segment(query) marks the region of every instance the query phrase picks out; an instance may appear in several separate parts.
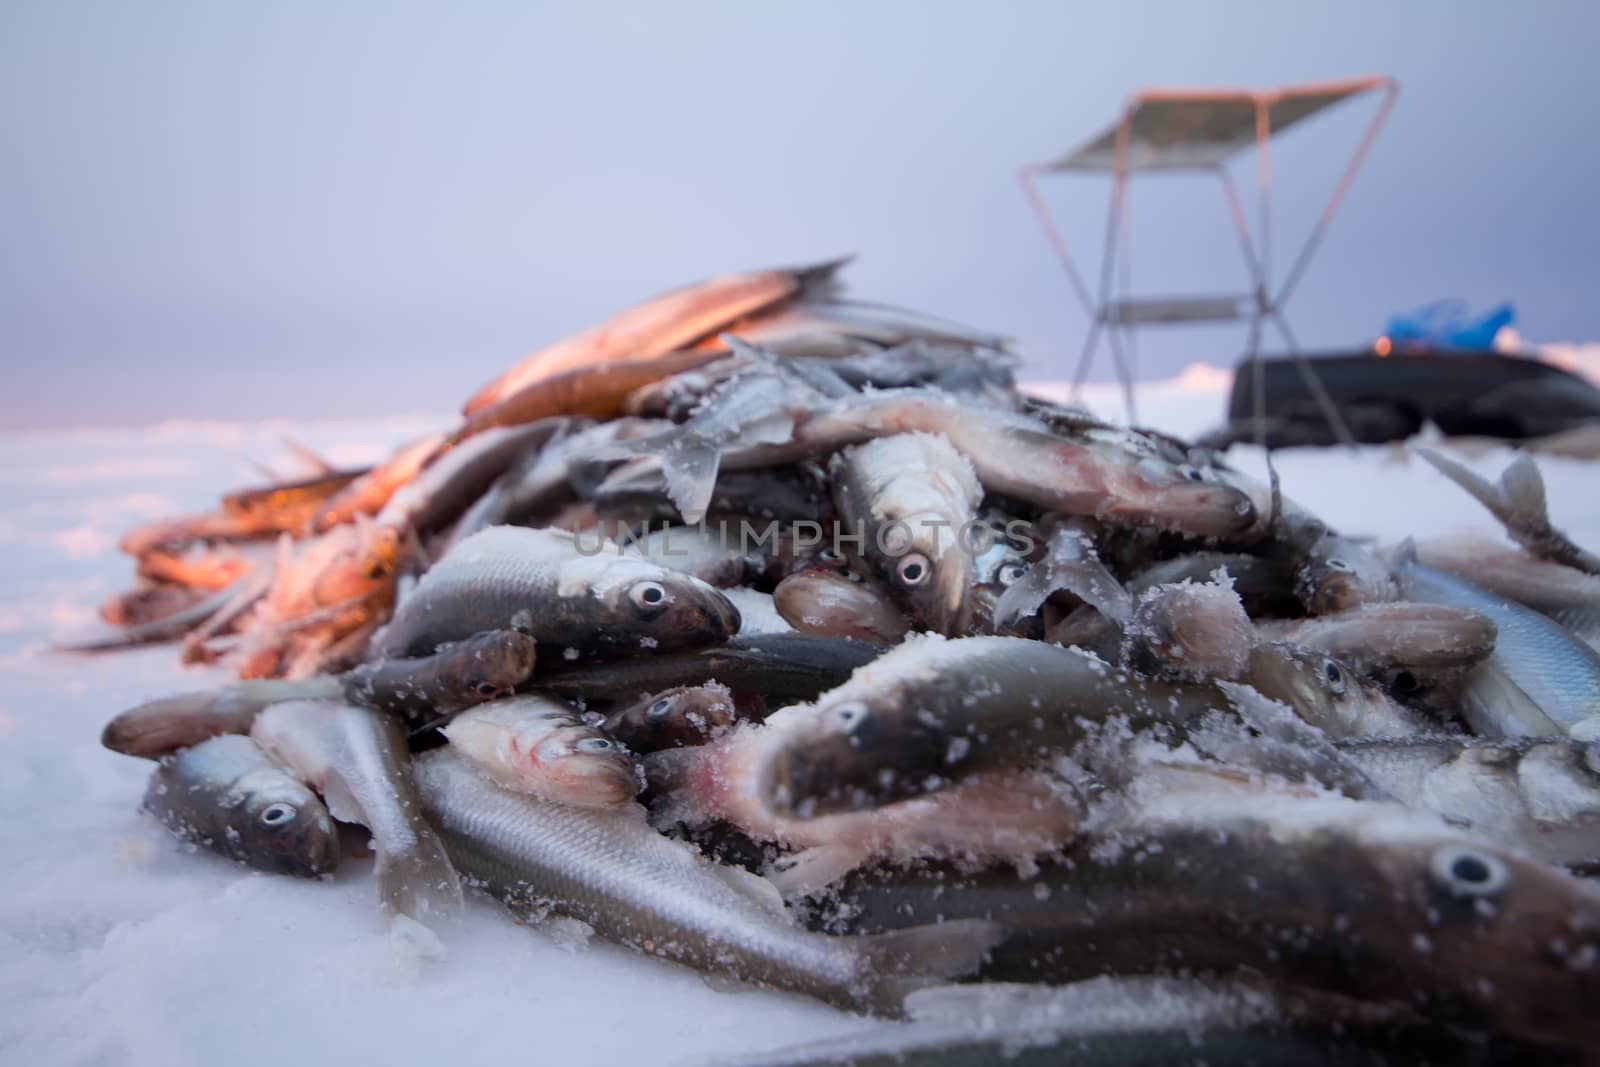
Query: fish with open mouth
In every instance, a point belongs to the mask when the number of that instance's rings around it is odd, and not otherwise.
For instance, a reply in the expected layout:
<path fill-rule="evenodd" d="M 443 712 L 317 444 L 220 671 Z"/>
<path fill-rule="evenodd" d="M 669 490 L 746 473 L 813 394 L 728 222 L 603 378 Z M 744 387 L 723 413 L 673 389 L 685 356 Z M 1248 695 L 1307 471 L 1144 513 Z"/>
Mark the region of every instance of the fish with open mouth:
<path fill-rule="evenodd" d="M 601 655 L 644 648 L 668 651 L 720 643 L 739 631 L 739 613 L 723 595 L 705 582 L 650 562 L 599 539 L 585 540 L 560 531 L 517 527 L 489 527 L 464 541 L 426 572 L 375 641 L 378 655 L 420 655 L 487 630 L 517 630 L 564 656 Z"/>
<path fill-rule="evenodd" d="M 326 808 L 307 784 L 248 737 L 229 735 L 209 739 L 164 758 L 151 777 L 142 805 L 180 838 L 265 872 L 313 877 L 332 871 L 339 860 L 338 834 Z"/>

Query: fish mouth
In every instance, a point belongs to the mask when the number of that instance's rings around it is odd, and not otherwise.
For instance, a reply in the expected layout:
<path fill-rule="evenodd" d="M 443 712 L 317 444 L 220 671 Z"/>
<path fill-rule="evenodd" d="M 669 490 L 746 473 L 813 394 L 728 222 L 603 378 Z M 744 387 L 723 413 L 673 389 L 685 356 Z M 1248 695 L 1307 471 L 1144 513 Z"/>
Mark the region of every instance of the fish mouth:
<path fill-rule="evenodd" d="M 639 768 L 631 758 L 594 760 L 581 758 L 566 759 L 559 775 L 559 800 L 577 807 L 596 808 L 616 808 L 626 805 L 644 786 Z"/>
<path fill-rule="evenodd" d="M 970 556 L 961 552 L 949 553 L 936 564 L 935 581 L 929 599 L 928 622 L 939 633 L 952 637 L 965 635 L 972 624 L 974 597 L 974 570 Z"/>

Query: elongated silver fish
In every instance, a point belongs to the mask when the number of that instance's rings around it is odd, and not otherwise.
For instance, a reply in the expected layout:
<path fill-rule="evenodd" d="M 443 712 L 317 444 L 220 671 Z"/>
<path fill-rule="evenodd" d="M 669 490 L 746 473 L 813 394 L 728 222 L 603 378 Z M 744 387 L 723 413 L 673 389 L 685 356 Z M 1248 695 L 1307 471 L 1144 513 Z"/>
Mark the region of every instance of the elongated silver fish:
<path fill-rule="evenodd" d="M 224 856 L 267 872 L 312 877 L 334 870 L 339 857 L 337 832 L 327 810 L 303 781 L 246 737 L 230 735 L 209 739 L 163 760 L 152 774 L 142 805 L 179 837 Z"/>
<path fill-rule="evenodd" d="M 608 808 L 629 804 L 643 782 L 629 753 L 597 728 L 584 723 L 569 705 L 540 694 L 525 694 L 478 706 L 455 717 L 442 730 L 452 747 L 490 778 L 505 788 L 574 806 Z"/>
<path fill-rule="evenodd" d="M 1416 713 L 1398 704 L 1378 685 L 1362 677 L 1336 659 L 1320 652 L 1269 642 L 1255 646 L 1249 653 L 1247 677 L 1250 684 L 1265 696 L 1290 706 L 1303 718 L 1335 738 L 1362 737 L 1405 737 L 1429 732 L 1429 724 Z"/>
<path fill-rule="evenodd" d="M 869 933 L 943 917 L 984 915 L 1012 931 L 982 971 L 991 981 L 1066 982 L 1108 974 L 1193 973 L 1244 974 L 1364 1000 L 1400 1002 L 1432 1021 L 1465 1025 L 1516 1038 L 1590 1050 L 1600 1047 L 1591 1007 L 1600 990 L 1600 894 L 1577 879 L 1396 804 L 1215 790 L 1208 784 L 1148 798 L 1131 818 L 1102 824 L 1066 853 L 1070 863 L 1047 865 L 1030 878 L 1002 868 L 974 875 L 939 867 L 854 876 L 839 894 L 839 920 L 826 928 Z"/>
<path fill-rule="evenodd" d="M 975 548 L 970 540 L 982 491 L 969 463 L 942 435 L 906 434 L 875 439 L 840 453 L 832 463 L 836 505 L 847 528 L 863 540 L 862 552 L 911 613 L 928 628 L 948 636 L 962 636 L 971 622 Z"/>
<path fill-rule="evenodd" d="M 669 650 L 720 643 L 739 630 L 738 613 L 723 595 L 702 581 L 649 562 L 596 538 L 584 542 L 560 531 L 491 526 L 458 545 L 425 574 L 375 641 L 379 655 L 427 654 L 441 645 L 491 630 L 518 630 L 567 655 L 636 654 L 642 649 Z"/>
<path fill-rule="evenodd" d="M 1423 565 L 1459 576 L 1492 593 L 1549 616 L 1593 645 L 1600 645 L 1600 577 L 1561 564 L 1537 558 L 1523 550 L 1495 541 L 1471 535 L 1428 539 L 1416 542 L 1417 559 Z"/>
<path fill-rule="evenodd" d="M 805 932 L 793 924 L 773 890 L 742 870 L 714 865 L 687 845 L 656 833 L 637 806 L 613 810 L 577 809 L 502 790 L 447 748 L 419 757 L 416 776 L 426 814 L 444 836 L 457 863 L 469 877 L 515 907 L 540 903 L 587 923 L 607 939 L 722 976 L 802 992 L 848 1007 L 896 1012 L 905 992 L 943 976 L 970 973 L 999 934 L 988 922 L 947 923 L 903 932 L 888 940 L 837 938 Z"/>
<path fill-rule="evenodd" d="M 380 909 L 387 917 L 406 916 L 419 922 L 458 915 L 461 907 L 460 882 L 436 834 L 424 819 L 413 783 L 409 750 L 398 720 L 374 710 L 335 701 L 293 701 L 271 705 L 257 717 L 250 736 L 305 777 L 324 796 L 334 817 L 368 827 L 377 845 L 377 877 Z"/>
<path fill-rule="evenodd" d="M 1407 599 L 1465 607 L 1491 620 L 1498 631 L 1493 654 L 1469 676 L 1463 713 L 1476 732 L 1489 736 L 1545 736 L 1559 731 L 1600 740 L 1600 653 L 1547 617 L 1482 590 L 1464 579 L 1422 566 L 1403 545 L 1396 559 L 1396 575 Z"/>
<path fill-rule="evenodd" d="M 1410 668 L 1436 669 L 1467 668 L 1481 661 L 1493 651 L 1497 632 L 1493 621 L 1473 610 L 1441 604 L 1394 602 L 1362 605 L 1344 612 L 1294 620 L 1265 620 L 1256 627 L 1263 638 L 1322 652 L 1364 671 Z"/>
<path fill-rule="evenodd" d="M 511 630 L 479 634 L 426 658 L 389 660 L 358 666 L 343 674 L 291 680 L 247 679 L 217 689 L 179 694 L 146 702 L 115 716 L 102 731 L 103 746 L 126 755 L 154 758 L 220 734 L 247 734 L 260 711 L 271 704 L 291 700 L 348 700 L 355 703 L 432 721 L 477 703 L 507 694 L 531 673 L 536 655 L 533 639 Z"/>
<path fill-rule="evenodd" d="M 758 754 L 749 760 L 750 780 L 739 787 L 753 790 L 775 811 L 805 818 L 865 807 L 937 790 L 983 770 L 1014 768 L 1066 752 L 1111 719 L 1124 719 L 1136 726 L 1160 724 L 1180 728 L 1209 712 L 1230 713 L 1229 703 L 1215 688 L 1151 683 L 1085 653 L 1019 638 L 981 637 L 948 640 L 928 635 L 912 638 L 854 673 L 849 681 L 819 698 L 816 704 L 789 707 L 770 715 L 759 732 Z"/>

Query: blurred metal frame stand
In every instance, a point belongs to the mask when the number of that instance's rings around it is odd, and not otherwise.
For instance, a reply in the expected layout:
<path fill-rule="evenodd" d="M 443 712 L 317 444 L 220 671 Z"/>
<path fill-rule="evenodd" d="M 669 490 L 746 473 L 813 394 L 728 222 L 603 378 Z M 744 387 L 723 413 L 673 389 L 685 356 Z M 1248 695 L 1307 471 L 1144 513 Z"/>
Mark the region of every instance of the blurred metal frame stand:
<path fill-rule="evenodd" d="M 1268 321 L 1276 328 L 1334 434 L 1347 446 L 1354 443 L 1347 426 L 1292 332 L 1283 312 L 1394 105 L 1399 85 L 1391 77 L 1375 76 L 1260 91 L 1147 89 L 1130 97 L 1117 124 L 1081 147 L 1052 160 L 1023 167 L 1021 185 L 1091 325 L 1073 378 L 1073 396 L 1078 396 L 1103 334 L 1110 348 L 1130 423 L 1135 422 L 1136 328 L 1159 324 L 1248 322 L 1247 359 L 1251 362 L 1255 442 L 1265 446 L 1265 408 L 1261 352 L 1262 334 Z M 1129 177 L 1138 172 L 1185 172 L 1213 173 L 1220 181 L 1252 285 L 1251 293 L 1136 298 L 1131 293 Z M 1319 218 L 1277 289 L 1272 281 L 1270 140 L 1272 136 L 1338 102 L 1378 89 L 1384 95 Z M 1092 295 L 1035 185 L 1040 175 L 1110 173 L 1112 186 L 1098 294 Z M 1259 210 L 1258 236 L 1254 238 L 1227 162 L 1253 145 L 1256 151 Z"/>

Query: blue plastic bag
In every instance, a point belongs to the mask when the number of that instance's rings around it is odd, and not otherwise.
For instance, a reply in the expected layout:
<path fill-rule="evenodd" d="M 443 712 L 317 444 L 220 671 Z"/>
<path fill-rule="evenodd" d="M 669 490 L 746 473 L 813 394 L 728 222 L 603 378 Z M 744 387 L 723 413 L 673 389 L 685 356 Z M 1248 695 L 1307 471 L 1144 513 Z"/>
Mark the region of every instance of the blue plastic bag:
<path fill-rule="evenodd" d="M 1477 319 L 1469 319 L 1465 301 L 1451 299 L 1428 304 L 1408 314 L 1392 317 L 1384 332 L 1395 346 L 1480 350 L 1492 348 L 1494 338 L 1499 330 L 1515 321 L 1514 305 L 1508 303 L 1500 305 Z"/>

